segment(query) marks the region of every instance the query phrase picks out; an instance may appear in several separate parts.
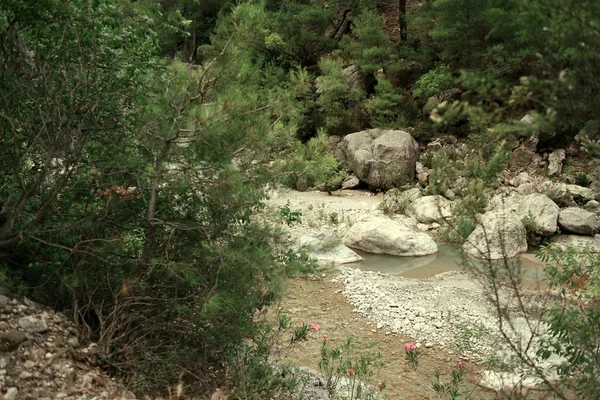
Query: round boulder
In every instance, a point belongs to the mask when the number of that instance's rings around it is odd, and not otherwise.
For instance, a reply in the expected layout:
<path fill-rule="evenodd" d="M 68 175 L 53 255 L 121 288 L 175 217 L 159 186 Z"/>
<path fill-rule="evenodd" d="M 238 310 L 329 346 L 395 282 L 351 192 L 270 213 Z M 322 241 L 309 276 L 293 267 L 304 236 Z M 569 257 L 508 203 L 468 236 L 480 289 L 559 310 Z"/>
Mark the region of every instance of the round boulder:
<path fill-rule="evenodd" d="M 526 231 L 522 223 L 515 214 L 490 211 L 482 216 L 479 224 L 467 239 L 462 248 L 468 254 L 477 258 L 495 260 L 514 257 L 519 254 L 528 251 Z"/>
<path fill-rule="evenodd" d="M 600 231 L 600 222 L 596 216 L 596 215 L 583 209 L 576 207 L 569 207 L 560 211 L 558 223 L 562 231 L 586 235 L 593 235 Z"/>
<path fill-rule="evenodd" d="M 557 229 L 557 223 L 560 210 L 554 201 L 544 194 L 539 193 L 535 193 L 525 196 L 521 201 L 517 209 L 517 213 L 521 219 L 521 220 L 528 219 L 532 225 L 533 229 L 539 234 L 543 236 L 549 236 L 555 233 Z"/>
<path fill-rule="evenodd" d="M 418 144 L 408 132 L 397 130 L 371 129 L 350 134 L 344 137 L 338 146 L 342 153 L 340 162 L 348 166 L 356 175 L 362 181 L 374 189 L 390 189 L 404 183 L 414 181 L 416 163 L 419 157 L 419 151 Z"/>
<path fill-rule="evenodd" d="M 378 217 L 354 224 L 347 233 L 344 239 L 344 244 L 349 247 L 361 250 L 369 253 L 382 254 L 386 254 L 398 256 L 423 256 L 437 253 L 438 249 L 436 244 L 426 233 L 420 232 L 416 232 L 407 227 L 387 218 Z"/>
<path fill-rule="evenodd" d="M 428 224 L 436 222 L 441 223 L 452 216 L 452 203 L 447 199 L 439 195 L 434 195 L 432 196 L 426 196 L 414 199 L 407 209 L 407 214 L 421 223 Z"/>

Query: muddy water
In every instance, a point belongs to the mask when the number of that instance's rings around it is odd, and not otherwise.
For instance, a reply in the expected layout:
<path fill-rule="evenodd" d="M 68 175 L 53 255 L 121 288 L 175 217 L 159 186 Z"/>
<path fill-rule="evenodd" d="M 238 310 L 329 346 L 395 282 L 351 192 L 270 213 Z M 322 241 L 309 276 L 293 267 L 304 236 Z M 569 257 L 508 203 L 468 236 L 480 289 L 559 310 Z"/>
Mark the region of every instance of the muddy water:
<path fill-rule="evenodd" d="M 480 269 L 488 267 L 484 261 L 463 257 L 460 247 L 454 244 L 438 243 L 438 254 L 420 257 L 398 257 L 386 255 L 365 253 L 361 251 L 355 250 L 363 259 L 361 263 L 349 264 L 365 271 L 378 271 L 383 273 L 411 278 L 426 278 L 443 272 L 454 271 L 461 271 L 473 267 Z M 524 279 L 528 281 L 536 281 L 543 278 L 543 264 L 532 254 L 525 254 L 520 257 L 509 261 L 509 265 L 512 269 L 518 264 L 524 273 Z"/>

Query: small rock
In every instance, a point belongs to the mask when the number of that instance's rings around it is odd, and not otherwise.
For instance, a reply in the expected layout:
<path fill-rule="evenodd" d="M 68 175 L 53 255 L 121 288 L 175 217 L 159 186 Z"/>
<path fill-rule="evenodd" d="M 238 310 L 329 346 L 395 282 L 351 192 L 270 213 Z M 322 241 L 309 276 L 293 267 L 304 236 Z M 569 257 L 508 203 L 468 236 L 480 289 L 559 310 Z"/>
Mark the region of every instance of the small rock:
<path fill-rule="evenodd" d="M 32 316 L 27 316 L 19 319 L 19 326 L 23 329 L 29 332 L 36 333 L 41 333 L 45 332 L 49 329 L 45 320 L 36 318 Z"/>
<path fill-rule="evenodd" d="M 425 346 L 426 348 L 430 348 L 434 347 L 433 343 L 429 342 L 427 342 L 426 344 L 425 342 Z"/>
<path fill-rule="evenodd" d="M 72 347 L 78 347 L 79 345 L 79 341 L 77 337 L 71 337 L 67 340 L 67 344 Z"/>
<path fill-rule="evenodd" d="M 35 366 L 35 362 L 34 362 L 30 360 L 29 360 L 25 362 L 24 361 L 23 366 L 24 368 L 29 369 L 33 368 Z"/>
<path fill-rule="evenodd" d="M 8 365 L 10 361 L 10 357 L 8 356 L 2 356 L 4 357 L 0 357 L 0 369 L 5 369 Z"/>
<path fill-rule="evenodd" d="M 5 352 L 15 350 L 20 344 L 26 340 L 26 335 L 22 332 L 14 330 L 9 330 L 8 332 L 0 334 L 0 351 Z"/>
<path fill-rule="evenodd" d="M 5 331 L 9 329 L 10 327 L 8 323 L 4 321 L 1 321 L 0 324 L 0 331 Z"/>
<path fill-rule="evenodd" d="M 22 371 L 19 376 L 19 378 L 25 380 L 29 379 L 33 377 L 33 374 L 27 371 Z"/>
<path fill-rule="evenodd" d="M 3 400 L 16 400 L 18 395 L 18 388 L 14 387 L 9 387 L 3 397 Z"/>
<path fill-rule="evenodd" d="M 8 297 L 4 296 L 5 295 L 0 295 L 0 308 L 4 308 L 9 302 L 9 301 Z"/>

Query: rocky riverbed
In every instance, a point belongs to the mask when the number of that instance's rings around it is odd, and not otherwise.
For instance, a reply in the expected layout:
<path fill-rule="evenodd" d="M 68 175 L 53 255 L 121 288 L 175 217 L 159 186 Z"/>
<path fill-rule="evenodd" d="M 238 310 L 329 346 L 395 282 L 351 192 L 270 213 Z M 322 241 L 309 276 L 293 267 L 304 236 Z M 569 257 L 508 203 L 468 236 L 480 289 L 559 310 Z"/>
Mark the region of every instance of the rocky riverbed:
<path fill-rule="evenodd" d="M 341 293 L 351 305 L 356 313 L 368 319 L 378 329 L 390 334 L 407 335 L 424 348 L 443 349 L 458 357 L 484 363 L 490 361 L 513 369 L 513 373 L 508 373 L 486 370 L 481 375 L 481 384 L 491 388 L 498 389 L 524 382 L 529 385 L 539 383 L 536 379 L 517 367 L 514 352 L 510 351 L 498 327 L 497 313 L 489 298 L 486 286 L 473 275 L 467 272 L 448 272 L 424 279 L 412 279 L 389 275 L 378 272 L 362 271 L 352 267 L 338 267 L 339 274 L 332 279 L 343 286 Z M 271 198 L 272 207 L 287 207 L 302 214 L 301 223 L 288 227 L 293 235 L 314 235 L 317 230 L 329 229 L 341 238 L 351 232 L 351 227 L 361 221 L 386 218 L 377 207 L 383 199 L 382 195 L 373 196 L 366 192 L 341 191 L 336 197 L 317 192 L 307 192 L 281 191 Z M 526 321 L 521 315 L 515 314 L 512 327 L 504 332 L 516 343 L 526 342 L 533 334 Z M 431 237 L 435 237 L 436 225 L 422 223 L 404 215 L 394 215 L 391 220 L 409 230 L 428 232 Z M 535 335 L 543 331 L 543 326 L 533 320 Z M 536 350 L 534 346 L 527 350 L 527 354 L 534 356 Z M 548 367 L 560 360 L 553 360 L 541 366 Z M 505 293 L 504 297 L 509 298 L 511 293 Z"/>

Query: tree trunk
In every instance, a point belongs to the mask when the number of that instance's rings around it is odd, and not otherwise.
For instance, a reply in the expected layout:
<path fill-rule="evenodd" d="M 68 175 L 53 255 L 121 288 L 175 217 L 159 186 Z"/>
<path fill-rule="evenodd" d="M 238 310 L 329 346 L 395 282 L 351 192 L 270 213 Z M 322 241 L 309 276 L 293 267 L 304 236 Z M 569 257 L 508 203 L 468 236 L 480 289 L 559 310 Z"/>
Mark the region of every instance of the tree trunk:
<path fill-rule="evenodd" d="M 401 42 L 403 42 L 407 40 L 407 33 L 406 12 L 406 0 L 399 0 L 399 18 L 400 38 Z"/>

